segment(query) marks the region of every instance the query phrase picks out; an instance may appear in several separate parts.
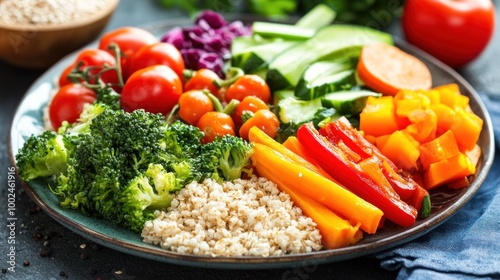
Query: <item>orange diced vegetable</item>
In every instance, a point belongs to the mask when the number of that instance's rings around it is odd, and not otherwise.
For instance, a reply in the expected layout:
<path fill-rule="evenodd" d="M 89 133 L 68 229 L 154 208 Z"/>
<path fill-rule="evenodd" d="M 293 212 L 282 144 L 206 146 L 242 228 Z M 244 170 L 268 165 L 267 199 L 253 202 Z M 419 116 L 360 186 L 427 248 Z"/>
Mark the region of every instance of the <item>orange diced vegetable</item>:
<path fill-rule="evenodd" d="M 399 129 L 397 118 L 395 114 L 395 109 L 392 96 L 373 97 L 369 96 L 367 100 L 366 105 L 362 112 L 360 114 L 360 130 L 364 132 L 366 135 L 379 136 L 389 134 Z"/>
<path fill-rule="evenodd" d="M 450 128 L 456 136 L 459 149 L 463 152 L 473 149 L 479 138 L 482 128 L 483 120 L 476 115 L 467 111 L 459 108 L 455 110 L 455 120 Z"/>
<path fill-rule="evenodd" d="M 440 95 L 440 103 L 446 105 L 451 108 L 460 108 L 465 109 L 468 105 L 470 99 L 466 96 L 461 94 L 460 90 L 457 84 L 453 83 L 451 84 L 447 84 L 433 88 L 438 91 Z"/>
<path fill-rule="evenodd" d="M 446 105 L 442 104 L 431 104 L 430 109 L 436 113 L 437 120 L 436 129 L 436 134 L 439 135 L 450 129 L 455 119 L 455 111 L 450 107 Z"/>
<path fill-rule="evenodd" d="M 437 117 L 434 111 L 427 109 L 423 110 L 421 109 L 417 109 L 409 113 L 408 118 L 410 120 L 411 124 L 406 127 L 405 129 L 416 141 L 421 142 L 425 142 L 434 139 L 435 137 L 437 122 Z"/>
<path fill-rule="evenodd" d="M 459 154 L 453 157 L 434 163 L 430 165 L 428 170 L 424 173 L 424 177 L 425 187 L 429 190 L 445 184 L 450 182 L 461 177 L 469 176 L 475 173 L 475 167 L 467 156 L 463 153 L 459 153 Z"/>
<path fill-rule="evenodd" d="M 420 152 L 418 148 L 418 142 L 414 140 L 412 136 L 405 131 L 401 130 L 397 130 L 390 135 L 387 140 L 385 144 L 380 149 L 381 152 L 395 164 L 399 168 L 406 170 L 417 169 L 417 161 L 420 155 Z"/>
<path fill-rule="evenodd" d="M 429 166 L 434 163 L 443 160 L 453 157 L 460 153 L 454 134 L 450 129 L 448 131 L 433 140 L 420 145 L 420 159 L 422 166 L 424 170 L 428 170 Z"/>

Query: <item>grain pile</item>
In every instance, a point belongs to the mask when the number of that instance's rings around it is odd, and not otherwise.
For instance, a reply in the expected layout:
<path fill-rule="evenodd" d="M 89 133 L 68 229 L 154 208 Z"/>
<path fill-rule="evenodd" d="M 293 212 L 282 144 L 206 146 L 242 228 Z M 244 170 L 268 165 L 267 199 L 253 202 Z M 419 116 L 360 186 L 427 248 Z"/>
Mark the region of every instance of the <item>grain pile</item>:
<path fill-rule="evenodd" d="M 44 24 L 57 24 L 75 22 L 83 20 L 102 9 L 107 5 L 106 0 L 25 0 L 0 0 L 0 23 L 13 24 L 31 24 L 35 25 Z"/>
<path fill-rule="evenodd" d="M 155 219 L 146 223 L 142 233 L 144 242 L 159 245 L 165 249 L 186 254 L 218 256 L 275 256 L 321 250 L 322 246 L 320 234 L 311 218 L 303 215 L 301 209 L 293 205 L 288 194 L 280 192 L 275 184 L 264 178 L 253 177 L 248 180 L 239 179 L 232 182 L 225 182 L 220 184 L 213 180 L 207 179 L 202 184 L 194 182 L 188 185 L 178 193 L 167 211 L 157 211 Z"/>

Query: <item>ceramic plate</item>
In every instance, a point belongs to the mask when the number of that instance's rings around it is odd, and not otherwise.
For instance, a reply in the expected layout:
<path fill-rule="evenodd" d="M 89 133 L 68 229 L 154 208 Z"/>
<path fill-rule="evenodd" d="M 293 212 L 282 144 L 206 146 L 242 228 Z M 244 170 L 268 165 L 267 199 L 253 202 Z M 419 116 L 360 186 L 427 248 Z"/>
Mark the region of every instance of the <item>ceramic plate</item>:
<path fill-rule="evenodd" d="M 117 227 L 106 221 L 87 217 L 76 211 L 62 209 L 58 204 L 58 199 L 47 187 L 48 181 L 40 180 L 23 185 L 29 195 L 42 209 L 56 220 L 71 230 L 95 242 L 122 252 L 167 263 L 204 267 L 232 269 L 255 269 L 288 267 L 300 264 L 317 264 L 340 261 L 374 253 L 408 242 L 432 230 L 449 218 L 469 200 L 471 199 L 483 182 L 492 164 L 494 153 L 493 133 L 491 120 L 480 98 L 473 88 L 456 72 L 428 55 L 400 40 L 396 40 L 396 44 L 404 50 L 420 58 L 431 70 L 434 86 L 457 82 L 463 94 L 469 96 L 471 109 L 485 121 L 478 143 L 482 147 L 483 154 L 478 164 L 477 172 L 474 176 L 470 187 L 454 191 L 445 188 L 431 192 L 433 207 L 430 217 L 416 222 L 412 227 L 404 228 L 388 225 L 373 235 L 365 234 L 363 239 L 357 244 L 343 248 L 300 254 L 272 257 L 215 257 L 188 255 L 167 251 L 159 247 L 142 242 L 140 235 Z M 76 53 L 63 59 L 47 71 L 30 87 L 16 111 L 11 128 L 9 140 L 9 148 L 11 159 L 14 165 L 14 156 L 27 138 L 31 135 L 40 133 L 43 127 L 43 109 L 48 101 L 56 80 L 66 65 L 75 58 Z M 174 22 L 165 22 L 145 27 L 157 34 L 162 34 L 174 26 L 192 24 L 187 19 Z"/>

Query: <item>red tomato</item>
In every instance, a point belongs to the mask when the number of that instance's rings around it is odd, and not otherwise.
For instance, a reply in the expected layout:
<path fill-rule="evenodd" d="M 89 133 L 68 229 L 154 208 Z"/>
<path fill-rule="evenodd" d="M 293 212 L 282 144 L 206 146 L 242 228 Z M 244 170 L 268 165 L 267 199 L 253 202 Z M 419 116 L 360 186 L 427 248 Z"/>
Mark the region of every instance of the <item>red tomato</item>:
<path fill-rule="evenodd" d="M 170 68 L 164 65 L 153 65 L 137 71 L 131 75 L 125 84 L 121 93 L 121 99 L 122 107 L 125 111 L 130 112 L 140 108 L 152 113 L 157 113 L 168 114 L 177 103 L 182 92 L 182 84 L 178 75 Z"/>
<path fill-rule="evenodd" d="M 103 35 L 100 39 L 98 48 L 109 52 L 114 55 L 114 51 L 110 49 L 110 45 L 113 43 L 117 44 L 121 51 L 124 56 L 122 57 L 121 62 L 122 74 L 125 80 L 132 74 L 128 70 L 128 64 L 132 55 L 144 46 L 152 44 L 157 42 L 158 40 L 155 36 L 146 30 L 134 27 L 130 27 L 122 27 L 108 32 Z"/>
<path fill-rule="evenodd" d="M 58 83 L 59 87 L 63 87 L 63 86 L 71 83 L 71 81 L 72 80 L 68 79 L 68 76 L 71 72 L 75 66 L 76 65 L 73 64 L 69 65 L 64 69 L 59 78 Z"/>
<path fill-rule="evenodd" d="M 96 83 L 95 79 L 98 73 L 103 70 L 105 66 L 108 67 L 115 67 L 116 61 L 114 57 L 109 53 L 105 51 L 98 49 L 83 49 L 78 55 L 72 65 L 68 66 L 63 72 L 59 79 L 59 85 L 62 86 L 72 82 L 66 77 L 76 65 L 80 64 L 79 70 L 83 70 L 87 67 L 93 68 L 88 72 L 89 76 L 88 83 Z M 118 84 L 118 78 L 116 70 L 112 69 L 103 73 L 100 77 L 101 81 L 106 84 L 110 85 L 114 85 Z"/>
<path fill-rule="evenodd" d="M 184 61 L 180 52 L 174 45 L 167 43 L 159 42 L 154 44 L 148 45 L 143 47 L 135 53 L 132 57 L 129 65 L 129 69 L 130 73 L 134 73 L 134 72 L 149 66 L 154 65 L 164 65 L 169 66 L 180 78 L 183 82 L 183 72 L 185 68 Z"/>
<path fill-rule="evenodd" d="M 93 103 L 96 99 L 96 93 L 92 90 L 80 84 L 76 84 L 70 83 L 60 88 L 51 101 L 48 108 L 50 121 L 56 131 L 61 125 L 63 121 L 67 121 L 70 123 L 74 123 L 79 117 L 83 110 L 84 105 L 88 103 Z"/>
<path fill-rule="evenodd" d="M 491 0 L 407 0 L 404 9 L 402 20 L 402 27 L 407 40 L 411 43 L 439 59 L 450 66 L 456 68 L 462 67 L 476 58 L 487 46 L 493 34 L 495 25 L 495 10 Z"/>

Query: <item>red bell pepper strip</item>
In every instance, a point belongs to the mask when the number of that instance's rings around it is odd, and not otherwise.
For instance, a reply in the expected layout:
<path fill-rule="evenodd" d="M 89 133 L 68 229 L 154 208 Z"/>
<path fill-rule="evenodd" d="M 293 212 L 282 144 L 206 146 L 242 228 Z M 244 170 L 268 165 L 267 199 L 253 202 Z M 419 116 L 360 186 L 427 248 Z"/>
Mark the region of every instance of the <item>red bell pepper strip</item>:
<path fill-rule="evenodd" d="M 400 197 L 401 199 L 405 201 L 414 195 L 414 193 L 418 185 L 411 177 L 403 175 L 392 161 L 385 156 L 373 145 L 364 138 L 357 130 L 353 128 L 349 121 L 344 116 L 335 121 L 326 125 L 319 130 L 320 134 L 324 136 L 335 145 L 337 145 L 342 142 L 353 151 L 359 155 L 363 160 L 373 156 L 377 158 L 381 169 L 394 190 Z"/>
<path fill-rule="evenodd" d="M 384 185 L 380 185 L 376 183 L 373 176 L 371 177 L 358 163 L 353 160 L 352 154 L 354 151 L 345 152 L 338 146 L 334 145 L 318 132 L 312 123 L 305 123 L 297 130 L 297 137 L 301 143 L 305 146 L 310 154 L 324 170 L 337 180 L 341 184 L 354 193 L 377 207 L 383 211 L 385 217 L 396 224 L 403 226 L 410 226 L 414 224 L 417 216 L 417 210 L 403 201 L 396 195 L 389 184 Z M 367 164 L 366 168 L 371 167 Z M 370 165 L 370 162 L 365 163 Z"/>

